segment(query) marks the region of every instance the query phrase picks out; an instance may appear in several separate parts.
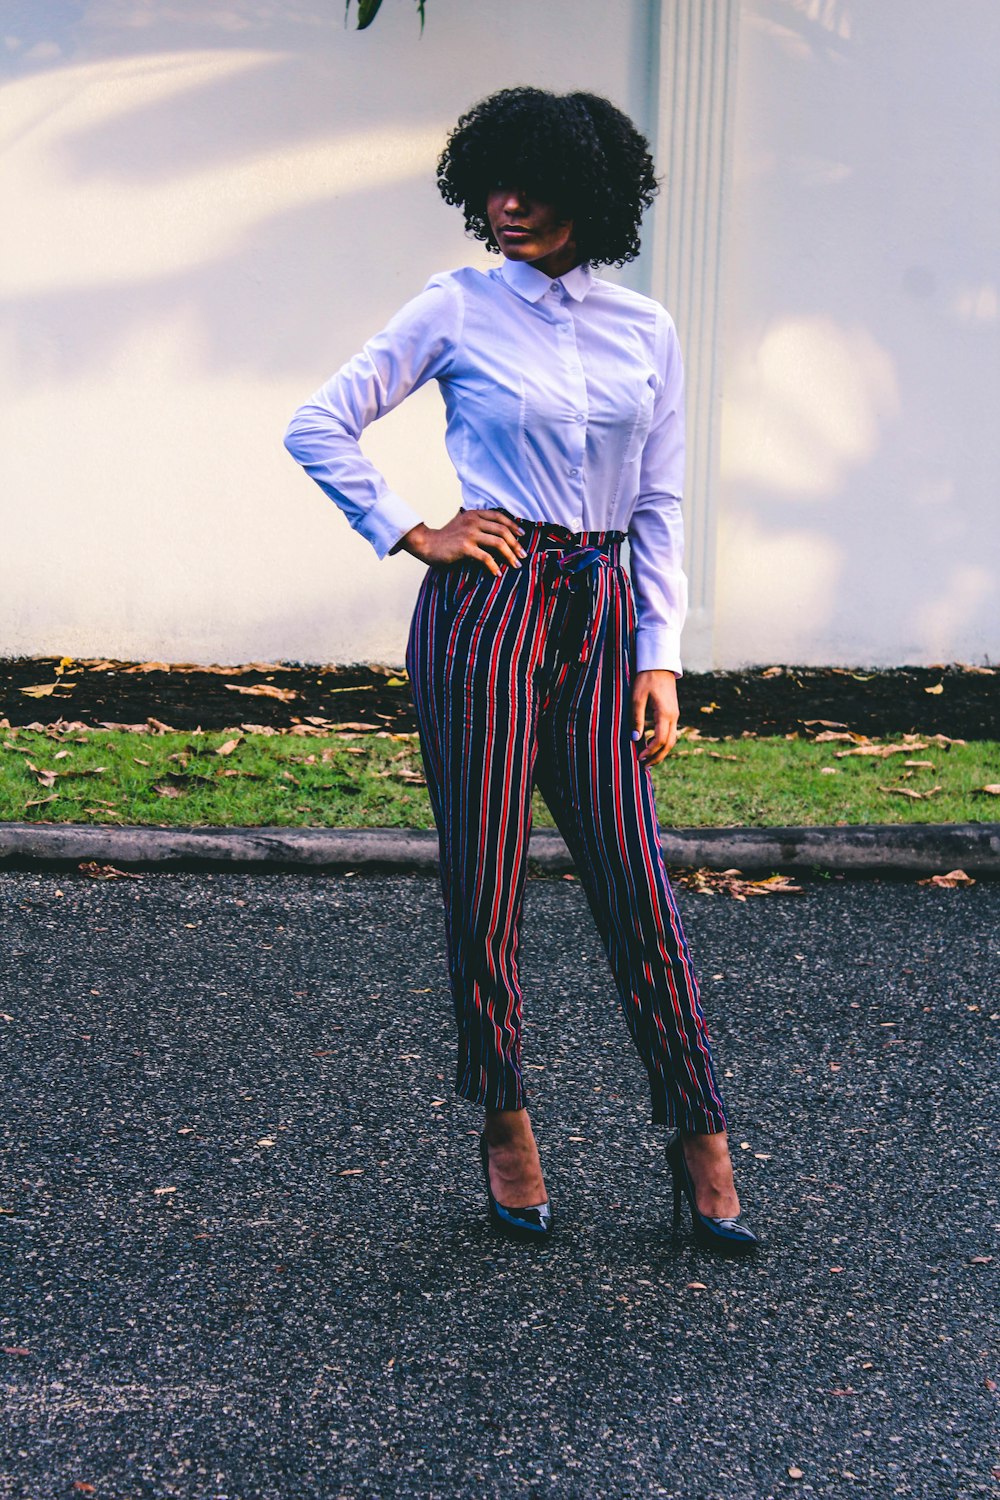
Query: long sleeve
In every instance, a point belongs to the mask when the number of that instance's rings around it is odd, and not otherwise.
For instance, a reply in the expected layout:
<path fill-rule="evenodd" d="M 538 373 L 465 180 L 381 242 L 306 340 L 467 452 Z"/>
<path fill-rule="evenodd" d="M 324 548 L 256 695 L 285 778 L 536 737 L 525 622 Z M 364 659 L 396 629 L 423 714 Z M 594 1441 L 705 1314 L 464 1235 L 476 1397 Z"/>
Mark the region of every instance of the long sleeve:
<path fill-rule="evenodd" d="M 669 669 L 681 676 L 680 636 L 687 610 L 687 579 L 682 569 L 684 541 L 681 509 L 684 474 L 684 374 L 678 339 L 671 318 L 664 312 L 661 337 L 661 356 L 657 363 L 663 375 L 654 399 L 653 413 L 640 464 L 639 492 L 628 527 L 631 575 L 636 603 L 636 670 Z"/>
<path fill-rule="evenodd" d="M 409 393 L 445 371 L 461 339 L 462 295 L 448 276 L 433 277 L 421 293 L 402 307 L 381 332 L 374 336 L 294 413 L 284 436 L 284 446 L 327 495 L 340 507 L 352 528 L 367 539 L 382 559 L 421 518 L 388 484 L 376 467 L 362 453 L 358 439 L 366 426 L 398 405 Z"/>

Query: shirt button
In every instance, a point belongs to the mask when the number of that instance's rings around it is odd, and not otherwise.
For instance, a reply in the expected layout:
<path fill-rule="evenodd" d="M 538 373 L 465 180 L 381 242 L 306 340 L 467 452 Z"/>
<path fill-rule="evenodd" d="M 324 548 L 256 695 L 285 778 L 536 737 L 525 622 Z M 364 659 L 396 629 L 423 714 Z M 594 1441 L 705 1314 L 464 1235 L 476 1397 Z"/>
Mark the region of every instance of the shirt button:
<path fill-rule="evenodd" d="M 569 468 L 568 471 L 568 475 L 575 478 L 579 476 L 580 470 L 577 468 Z"/>
<path fill-rule="evenodd" d="M 575 414 L 575 421 L 578 423 L 583 423 L 586 419 L 584 414 L 579 412 Z"/>

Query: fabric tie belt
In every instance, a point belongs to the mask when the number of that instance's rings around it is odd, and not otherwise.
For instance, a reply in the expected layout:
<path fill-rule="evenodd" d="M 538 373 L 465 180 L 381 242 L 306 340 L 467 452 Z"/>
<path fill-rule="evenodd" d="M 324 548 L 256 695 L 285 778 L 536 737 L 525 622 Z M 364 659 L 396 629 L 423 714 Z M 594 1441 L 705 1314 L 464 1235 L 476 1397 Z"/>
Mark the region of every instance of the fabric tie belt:
<path fill-rule="evenodd" d="M 520 539 L 529 557 L 537 551 L 543 554 L 545 566 L 554 568 L 557 581 L 565 580 L 569 593 L 575 597 L 567 610 L 560 639 L 563 650 L 576 655 L 575 641 L 580 643 L 577 660 L 586 662 L 596 644 L 597 626 L 598 572 L 617 567 L 621 544 L 628 534 L 618 530 L 599 530 L 574 533 L 569 528 L 553 522 L 529 520 L 512 514 L 503 507 L 496 507 L 522 528 L 523 534 Z"/>

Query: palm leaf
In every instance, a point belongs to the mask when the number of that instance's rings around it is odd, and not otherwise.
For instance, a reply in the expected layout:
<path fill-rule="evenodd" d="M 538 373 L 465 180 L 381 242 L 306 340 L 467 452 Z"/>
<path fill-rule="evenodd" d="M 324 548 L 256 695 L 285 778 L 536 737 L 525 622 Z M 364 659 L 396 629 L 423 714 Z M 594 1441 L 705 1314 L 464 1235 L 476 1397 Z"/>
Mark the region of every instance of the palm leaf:
<path fill-rule="evenodd" d="M 358 17 L 356 29 L 361 30 L 370 26 L 374 20 L 382 4 L 382 0 L 357 0 Z M 425 19 L 425 0 L 417 0 L 417 7 L 420 18 L 420 27 L 422 35 Z M 346 0 L 346 14 L 350 13 L 351 0 Z"/>

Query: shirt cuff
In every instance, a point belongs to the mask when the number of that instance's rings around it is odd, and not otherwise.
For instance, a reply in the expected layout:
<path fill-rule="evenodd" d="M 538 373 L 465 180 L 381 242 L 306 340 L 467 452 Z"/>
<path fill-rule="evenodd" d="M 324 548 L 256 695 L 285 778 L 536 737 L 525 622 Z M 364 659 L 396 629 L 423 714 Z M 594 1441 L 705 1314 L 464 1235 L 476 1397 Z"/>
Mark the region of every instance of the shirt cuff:
<path fill-rule="evenodd" d="M 422 523 L 422 518 L 393 491 L 386 491 L 365 513 L 358 522 L 355 529 L 372 545 L 379 558 L 383 559 L 394 545 L 412 528 Z"/>
<path fill-rule="evenodd" d="M 645 627 L 638 627 L 636 631 L 636 652 L 635 671 L 658 670 L 670 670 L 680 677 L 682 673 L 680 650 L 680 631 L 664 625 L 652 625 Z"/>

